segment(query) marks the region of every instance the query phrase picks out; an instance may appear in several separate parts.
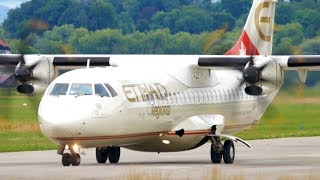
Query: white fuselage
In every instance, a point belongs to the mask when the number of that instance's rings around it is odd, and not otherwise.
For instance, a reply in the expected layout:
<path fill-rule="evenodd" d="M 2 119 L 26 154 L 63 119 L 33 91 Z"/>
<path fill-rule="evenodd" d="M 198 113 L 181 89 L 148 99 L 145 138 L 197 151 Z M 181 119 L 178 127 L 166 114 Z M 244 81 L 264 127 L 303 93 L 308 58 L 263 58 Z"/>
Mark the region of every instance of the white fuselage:
<path fill-rule="evenodd" d="M 52 82 L 45 93 L 40 103 L 38 115 L 41 130 L 48 138 L 61 145 L 76 144 L 85 147 L 122 146 L 126 148 L 143 151 L 161 152 L 174 151 L 181 151 L 195 148 L 205 143 L 213 125 L 217 125 L 219 133 L 231 134 L 239 131 L 253 124 L 258 121 L 281 87 L 282 83 L 270 94 L 258 96 L 249 96 L 244 92 L 243 88 L 237 87 L 241 78 L 241 73 L 233 70 L 210 70 L 193 68 L 189 65 L 164 67 L 159 64 L 158 69 L 138 66 L 101 68 L 82 69 L 71 71 L 62 75 Z M 90 83 L 93 88 L 93 95 L 70 95 L 70 86 L 76 83 Z M 103 97 L 95 95 L 94 84 L 105 84 L 109 84 L 115 91 L 117 95 L 113 97 Z M 67 95 L 49 95 L 56 83 L 64 83 L 69 84 Z M 181 137 L 177 136 L 175 132 L 183 128 L 185 134 Z"/>

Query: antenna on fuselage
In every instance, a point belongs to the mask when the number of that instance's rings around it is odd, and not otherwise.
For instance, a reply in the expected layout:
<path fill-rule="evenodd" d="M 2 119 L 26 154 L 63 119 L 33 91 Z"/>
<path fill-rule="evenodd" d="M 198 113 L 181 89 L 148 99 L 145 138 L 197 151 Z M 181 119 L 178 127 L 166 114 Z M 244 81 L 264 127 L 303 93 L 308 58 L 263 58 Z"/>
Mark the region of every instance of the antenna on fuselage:
<path fill-rule="evenodd" d="M 88 59 L 87 62 L 87 69 L 91 68 L 90 67 L 90 59 Z"/>

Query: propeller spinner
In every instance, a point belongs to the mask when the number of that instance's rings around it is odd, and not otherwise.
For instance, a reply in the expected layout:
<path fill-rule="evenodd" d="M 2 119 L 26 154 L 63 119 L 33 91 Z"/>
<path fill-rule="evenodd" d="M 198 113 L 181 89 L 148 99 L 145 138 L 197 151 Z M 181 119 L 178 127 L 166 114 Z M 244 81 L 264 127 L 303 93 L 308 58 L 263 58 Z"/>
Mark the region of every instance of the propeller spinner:
<path fill-rule="evenodd" d="M 255 63 L 254 58 L 253 56 L 252 56 L 249 61 L 242 73 L 243 75 L 243 80 L 240 84 L 239 86 L 240 86 L 245 83 L 248 85 L 245 88 L 245 90 L 246 94 L 250 95 L 257 96 L 262 94 L 263 90 L 261 86 L 255 85 L 259 82 L 271 82 L 268 80 L 263 78 L 262 75 L 262 71 L 268 66 L 270 61 L 268 59 L 266 60 L 258 60 L 262 63 Z"/>

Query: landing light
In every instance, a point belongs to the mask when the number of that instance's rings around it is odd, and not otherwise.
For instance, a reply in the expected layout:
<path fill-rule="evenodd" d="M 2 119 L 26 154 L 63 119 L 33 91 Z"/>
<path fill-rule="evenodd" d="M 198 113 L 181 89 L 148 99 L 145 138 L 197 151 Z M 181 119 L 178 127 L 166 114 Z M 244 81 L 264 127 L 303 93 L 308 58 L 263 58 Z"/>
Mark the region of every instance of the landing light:
<path fill-rule="evenodd" d="M 77 144 L 74 144 L 73 146 L 73 150 L 76 151 L 78 151 L 79 147 Z"/>
<path fill-rule="evenodd" d="M 171 143 L 170 142 L 169 140 L 162 140 L 162 143 L 167 144 L 167 145 Z"/>

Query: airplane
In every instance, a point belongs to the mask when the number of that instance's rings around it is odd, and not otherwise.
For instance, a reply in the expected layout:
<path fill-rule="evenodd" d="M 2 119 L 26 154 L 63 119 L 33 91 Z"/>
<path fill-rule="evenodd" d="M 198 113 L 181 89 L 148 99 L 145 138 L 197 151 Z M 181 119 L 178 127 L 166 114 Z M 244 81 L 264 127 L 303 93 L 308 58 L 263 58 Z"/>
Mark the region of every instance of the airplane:
<path fill-rule="evenodd" d="M 57 153 L 62 156 L 62 166 L 79 166 L 81 161 L 80 153 L 83 148 L 96 148 L 96 159 L 98 163 L 119 163 L 121 148 L 147 152 L 173 152 L 191 150 L 199 147 L 206 143 L 211 141 L 210 155 L 212 163 L 218 164 L 224 161 L 227 165 L 235 162 L 235 149 L 234 142 L 240 142 L 250 147 L 249 143 L 242 139 L 232 135 L 258 122 L 282 86 L 284 79 L 284 71 L 291 70 L 297 70 L 300 81 L 305 82 L 308 71 L 320 70 L 320 56 L 316 55 L 312 56 L 303 55 L 295 56 L 272 56 L 272 46 L 276 0 L 254 0 L 248 18 L 238 42 L 224 55 L 9 55 L 0 57 L 7 64 L 17 65 L 15 69 L 15 75 L 19 83 L 17 90 L 25 94 L 38 93 L 42 87 L 48 86 L 41 100 L 38 111 L 39 126 L 43 134 L 58 145 Z M 73 70 L 58 74 L 59 68 L 69 68 Z"/>

